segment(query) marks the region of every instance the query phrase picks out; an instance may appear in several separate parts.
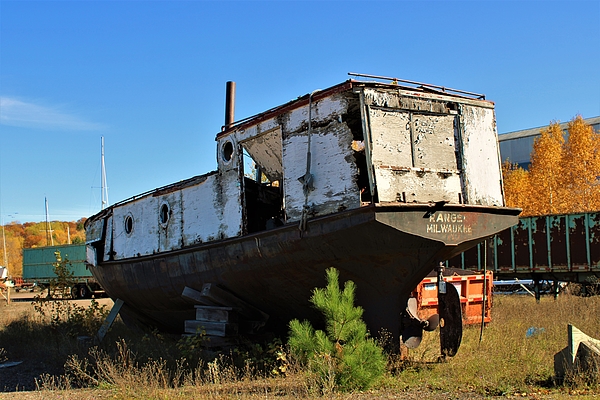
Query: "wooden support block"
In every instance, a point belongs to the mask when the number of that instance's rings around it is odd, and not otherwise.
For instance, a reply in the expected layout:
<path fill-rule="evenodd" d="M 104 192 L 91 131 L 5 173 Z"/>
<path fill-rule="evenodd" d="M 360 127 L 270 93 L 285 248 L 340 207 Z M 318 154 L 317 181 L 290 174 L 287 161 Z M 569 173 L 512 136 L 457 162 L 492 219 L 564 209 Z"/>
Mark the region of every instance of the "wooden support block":
<path fill-rule="evenodd" d="M 226 337 L 230 336 L 234 336 L 238 334 L 238 324 L 234 323 L 218 322 L 214 322 L 191 320 L 185 320 L 185 332 L 195 334 L 203 332 L 207 335 L 212 336 Z"/>
<path fill-rule="evenodd" d="M 217 322 L 237 322 L 238 318 L 237 313 L 233 308 L 229 307 L 205 306 L 195 305 L 196 313 L 196 320 L 202 321 Z"/>
<path fill-rule="evenodd" d="M 211 283 L 208 283 L 203 285 L 201 296 L 215 303 L 223 306 L 232 307 L 238 310 L 241 316 L 248 320 L 266 322 L 269 318 L 268 314 L 265 313 L 253 306 L 240 299 L 233 294 L 222 289 Z"/>
<path fill-rule="evenodd" d="M 186 286 L 182 293 L 182 297 L 187 300 L 193 303 L 208 306 L 215 306 L 216 304 L 205 297 L 203 297 L 201 292 L 194 289 Z"/>

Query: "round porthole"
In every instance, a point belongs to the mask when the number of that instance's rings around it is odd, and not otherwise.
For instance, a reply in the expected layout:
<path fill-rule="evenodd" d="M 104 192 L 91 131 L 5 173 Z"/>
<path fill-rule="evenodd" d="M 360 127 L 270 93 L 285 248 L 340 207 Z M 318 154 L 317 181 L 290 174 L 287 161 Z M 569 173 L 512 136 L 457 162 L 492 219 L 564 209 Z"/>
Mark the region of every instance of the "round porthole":
<path fill-rule="evenodd" d="M 159 220 L 162 225 L 166 225 L 167 224 L 169 220 L 170 212 L 169 206 L 167 203 L 163 203 L 160 208 L 159 213 Z"/>
<path fill-rule="evenodd" d="M 127 215 L 125 218 L 124 225 L 126 226 L 124 226 L 126 234 L 131 234 L 133 230 L 133 219 L 132 215 Z"/>
<path fill-rule="evenodd" d="M 225 162 L 227 162 L 231 161 L 233 154 L 234 150 L 232 142 L 228 141 L 223 144 L 222 149 L 222 157 Z"/>

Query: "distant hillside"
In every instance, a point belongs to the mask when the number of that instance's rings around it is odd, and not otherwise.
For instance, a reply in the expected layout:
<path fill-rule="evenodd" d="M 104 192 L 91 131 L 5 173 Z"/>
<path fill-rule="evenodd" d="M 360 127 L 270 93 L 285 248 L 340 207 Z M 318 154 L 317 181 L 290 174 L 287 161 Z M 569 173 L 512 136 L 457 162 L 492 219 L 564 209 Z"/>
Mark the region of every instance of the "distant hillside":
<path fill-rule="evenodd" d="M 12 222 L 4 226 L 4 230 L 6 246 L 6 258 L 10 276 L 22 276 L 22 249 L 52 245 L 84 243 L 85 239 L 84 225 L 86 218 L 81 218 L 80 220 L 68 222 L 64 221 L 51 221 L 48 228 L 46 222 L 40 222 L 38 223 L 30 222 L 22 224 L 18 222 Z M 0 265 L 4 265 L 4 246 L 0 242 Z"/>

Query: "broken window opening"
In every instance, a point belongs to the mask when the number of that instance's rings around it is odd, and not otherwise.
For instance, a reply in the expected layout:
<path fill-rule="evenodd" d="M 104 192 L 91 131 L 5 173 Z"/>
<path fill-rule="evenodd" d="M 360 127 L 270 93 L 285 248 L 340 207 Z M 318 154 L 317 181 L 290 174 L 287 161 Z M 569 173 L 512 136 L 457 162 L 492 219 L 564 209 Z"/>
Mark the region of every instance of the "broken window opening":
<path fill-rule="evenodd" d="M 263 184 L 270 184 L 271 182 L 265 173 L 264 174 L 261 168 L 248 153 L 244 148 L 243 150 L 243 158 L 244 174 L 244 178 L 250 179 L 256 182 Z"/>
<path fill-rule="evenodd" d="M 358 187 L 360 195 L 360 199 L 361 203 L 372 203 L 372 197 L 370 189 L 368 172 L 367 167 L 367 162 L 364 141 L 362 140 L 354 140 L 351 146 L 354 151 L 353 152 L 358 173 L 356 177 L 356 183 Z"/>
<path fill-rule="evenodd" d="M 353 151 L 357 173 L 355 179 L 360 198 L 360 202 L 370 204 L 373 200 L 369 178 L 365 145 L 365 136 L 363 130 L 363 121 L 361 116 L 360 101 L 350 101 L 347 112 L 342 115 L 342 120 L 348 127 L 352 134 L 352 139 L 351 147 Z"/>
<path fill-rule="evenodd" d="M 243 170 L 244 204 L 246 231 L 251 233 L 275 228 L 284 224 L 285 220 L 283 188 L 281 184 L 283 177 L 281 138 L 281 129 L 276 129 L 246 141 L 242 142 Z"/>

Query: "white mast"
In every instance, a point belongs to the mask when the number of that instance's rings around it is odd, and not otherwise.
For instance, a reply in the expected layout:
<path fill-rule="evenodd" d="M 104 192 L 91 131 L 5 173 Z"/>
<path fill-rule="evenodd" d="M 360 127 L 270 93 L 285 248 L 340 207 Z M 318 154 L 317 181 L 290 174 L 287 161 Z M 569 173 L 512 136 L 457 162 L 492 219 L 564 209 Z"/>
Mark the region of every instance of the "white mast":
<path fill-rule="evenodd" d="M 101 195 L 102 201 L 101 210 L 105 209 L 108 205 L 108 189 L 106 181 L 105 161 L 104 154 L 104 137 L 101 137 Z"/>
<path fill-rule="evenodd" d="M 48 204 L 47 197 L 45 197 L 46 220 L 46 230 L 47 246 L 51 246 L 50 245 L 54 246 L 52 231 L 51 226 L 49 220 Z"/>

